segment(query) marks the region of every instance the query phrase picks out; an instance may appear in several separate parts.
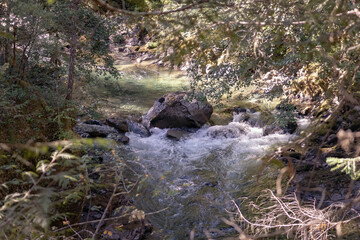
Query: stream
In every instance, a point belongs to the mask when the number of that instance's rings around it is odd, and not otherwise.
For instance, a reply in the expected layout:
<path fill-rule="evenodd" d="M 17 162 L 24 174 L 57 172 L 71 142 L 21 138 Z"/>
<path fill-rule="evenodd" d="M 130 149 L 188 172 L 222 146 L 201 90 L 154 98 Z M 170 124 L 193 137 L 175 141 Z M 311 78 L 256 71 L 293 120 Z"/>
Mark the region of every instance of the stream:
<path fill-rule="evenodd" d="M 133 159 L 129 164 L 135 169 L 141 169 L 148 177 L 141 184 L 134 196 L 136 207 L 147 212 L 152 212 L 167 208 L 164 212 L 151 216 L 150 220 L 156 230 L 161 230 L 166 239 L 183 239 L 188 238 L 190 231 L 194 230 L 198 237 L 203 236 L 203 229 L 226 228 L 219 217 L 227 215 L 225 209 L 230 208 L 229 204 L 230 200 L 257 193 L 254 189 L 259 189 L 257 178 L 257 170 L 261 163 L 260 159 L 270 149 L 279 144 L 288 142 L 293 136 L 289 134 L 273 134 L 263 137 L 263 129 L 255 127 L 239 122 L 232 122 L 225 126 L 205 126 L 199 130 L 178 141 L 171 140 L 166 137 L 166 129 L 152 129 L 152 136 L 144 138 L 134 133 L 126 134 L 130 139 L 129 145 L 122 147 L 125 153 L 124 159 Z M 263 172 L 262 181 L 267 178 L 274 184 L 274 173 L 268 169 Z M 270 183 L 262 183 L 263 190 Z M 212 237 L 220 237 L 221 235 L 216 234 Z"/>
<path fill-rule="evenodd" d="M 120 156 L 127 161 L 131 169 L 144 177 L 132 197 L 136 207 L 147 213 L 167 209 L 148 217 L 154 228 L 154 239 L 189 239 L 190 232 L 194 231 L 196 240 L 205 238 L 204 230 L 211 229 L 220 229 L 223 233 L 216 232 L 210 237 L 221 240 L 222 234 L 234 234 L 233 229 L 221 221 L 221 216 L 228 216 L 226 209 L 232 209 L 230 200 L 250 195 L 257 196 L 261 190 L 274 186 L 278 171 L 268 167 L 261 174 L 260 180 L 257 179 L 261 163 L 260 159 L 269 151 L 274 150 L 277 146 L 291 141 L 294 135 L 277 133 L 263 136 L 263 129 L 241 121 L 241 115 L 234 115 L 233 121 L 223 126 L 213 126 L 205 125 L 201 129 L 189 133 L 179 141 L 173 140 L 166 137 L 167 129 L 151 128 L 152 136 L 144 137 L 130 132 L 126 134 L 130 139 L 129 145 L 119 145 L 118 151 Z M 118 80 L 114 79 L 109 83 L 97 87 L 97 97 L 105 100 L 102 107 L 107 115 L 135 114 L 143 114 L 152 106 L 153 102 L 165 93 L 182 90 L 187 86 L 186 78 L 183 73 L 153 66 L 145 63 L 140 65 L 122 61 L 118 66 L 124 73 L 124 77 Z"/>

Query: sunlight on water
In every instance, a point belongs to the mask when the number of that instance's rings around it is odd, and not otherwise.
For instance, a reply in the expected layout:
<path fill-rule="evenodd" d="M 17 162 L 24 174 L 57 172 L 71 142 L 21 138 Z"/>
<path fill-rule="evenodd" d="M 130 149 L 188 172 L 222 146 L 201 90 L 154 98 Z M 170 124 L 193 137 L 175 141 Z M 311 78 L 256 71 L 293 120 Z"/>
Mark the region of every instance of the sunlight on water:
<path fill-rule="evenodd" d="M 168 69 L 147 63 L 137 64 L 130 64 L 126 62 L 123 65 L 120 61 L 116 67 L 122 72 L 122 76 L 116 79 L 111 77 L 109 80 L 103 80 L 94 87 L 93 95 L 95 95 L 97 99 L 102 99 L 102 102 L 98 106 L 99 110 L 107 113 L 106 117 L 111 113 L 115 116 L 133 114 L 142 115 L 153 105 L 154 101 L 166 93 L 184 90 L 188 85 L 188 81 L 184 72 Z"/>

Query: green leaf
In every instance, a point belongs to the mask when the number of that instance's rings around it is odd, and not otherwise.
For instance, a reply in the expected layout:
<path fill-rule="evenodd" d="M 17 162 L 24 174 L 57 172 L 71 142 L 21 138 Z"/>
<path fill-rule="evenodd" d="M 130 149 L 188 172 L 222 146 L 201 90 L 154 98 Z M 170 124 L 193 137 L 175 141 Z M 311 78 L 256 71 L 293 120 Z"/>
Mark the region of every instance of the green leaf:
<path fill-rule="evenodd" d="M 67 175 L 64 176 L 64 177 L 72 181 L 79 181 L 77 179 L 71 176 Z"/>

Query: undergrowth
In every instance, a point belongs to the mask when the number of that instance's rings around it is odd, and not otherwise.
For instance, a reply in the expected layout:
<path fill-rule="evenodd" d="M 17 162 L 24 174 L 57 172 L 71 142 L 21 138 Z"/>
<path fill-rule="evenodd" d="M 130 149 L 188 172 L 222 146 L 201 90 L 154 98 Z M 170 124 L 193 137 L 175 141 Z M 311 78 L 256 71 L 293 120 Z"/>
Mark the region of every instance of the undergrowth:
<path fill-rule="evenodd" d="M 126 195 L 127 191 L 121 190 L 120 183 L 126 184 L 121 176 L 125 165 L 113 150 L 111 157 L 120 161 L 114 161 L 115 165 L 111 168 L 87 153 L 91 149 L 91 151 L 104 151 L 111 152 L 111 143 L 101 139 L 81 139 L 83 140 L 64 141 L 30 144 L 0 144 L 0 239 L 62 239 L 62 237 L 75 235 L 80 237 L 78 226 L 82 226 L 87 224 L 79 224 L 81 213 L 85 203 L 91 200 L 93 196 L 92 192 L 110 188 L 115 184 L 114 193 L 120 196 L 119 191 Z M 106 207 L 102 218 L 98 220 L 96 230 L 87 230 L 87 237 L 95 238 L 99 232 L 107 212 Z M 111 205 L 112 196 L 107 205 Z"/>

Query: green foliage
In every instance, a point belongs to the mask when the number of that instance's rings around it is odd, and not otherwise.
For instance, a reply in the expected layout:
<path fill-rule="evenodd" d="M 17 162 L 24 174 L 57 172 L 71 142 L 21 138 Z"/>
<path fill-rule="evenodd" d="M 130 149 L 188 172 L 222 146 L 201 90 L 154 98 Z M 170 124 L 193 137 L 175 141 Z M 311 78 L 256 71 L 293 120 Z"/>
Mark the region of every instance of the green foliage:
<path fill-rule="evenodd" d="M 286 100 L 281 102 L 280 103 L 276 108 L 277 108 L 279 112 L 280 113 L 276 114 L 276 119 L 278 126 L 282 127 L 286 127 L 290 124 L 292 124 L 296 122 L 294 114 L 295 109 L 294 105 L 289 102 L 289 101 Z"/>
<path fill-rule="evenodd" d="M 75 8 L 71 0 L 58 1 L 16 0 L 0 4 L 0 32 L 5 33 L 0 36 L 0 127 L 7 130 L 0 134 L 1 141 L 26 141 L 30 139 L 46 141 L 62 137 L 62 133 L 70 128 L 77 112 L 76 101 L 70 102 L 65 99 L 68 89 L 67 84 L 70 61 L 70 47 L 75 46 L 76 56 L 74 70 L 74 77 L 76 81 L 95 78 L 101 75 L 111 75 L 117 77 L 119 72 L 113 67 L 113 59 L 109 54 L 110 38 L 115 26 L 102 16 L 96 13 L 87 4 L 80 4 Z M 15 115 L 15 121 L 11 124 Z"/>
<path fill-rule="evenodd" d="M 199 67 L 198 62 L 193 62 L 187 70 L 188 75 L 191 79 L 190 86 L 192 90 L 192 95 L 199 99 L 199 96 L 207 97 L 210 100 L 217 102 L 221 99 L 222 96 L 226 94 L 230 97 L 233 91 L 249 85 L 250 83 L 247 78 L 243 78 L 243 81 L 240 80 L 241 76 L 248 74 L 247 68 L 243 66 L 239 65 L 229 64 L 222 64 L 218 66 L 210 67 L 203 73 Z"/>
<path fill-rule="evenodd" d="M 358 164 L 360 161 L 360 157 L 356 157 L 354 158 L 327 158 L 326 161 L 330 166 L 335 166 L 330 170 L 333 171 L 340 169 L 342 173 L 343 172 L 350 176 L 353 180 L 358 180 L 360 177 L 360 171 L 358 168 Z"/>
<path fill-rule="evenodd" d="M 5 196 L 1 205 L 0 212 L 0 221 L 3 237 L 8 236 L 20 238 L 27 236 L 31 238 L 38 236 L 45 232 L 48 232 L 51 224 L 51 220 L 62 216 L 56 209 L 56 205 L 60 203 L 57 201 L 61 199 L 65 196 L 68 197 L 76 193 L 76 191 L 81 191 L 84 182 L 80 181 L 79 175 L 82 173 L 80 165 L 84 164 L 74 156 L 65 153 L 63 146 L 59 145 L 62 149 L 53 153 L 50 157 L 51 160 L 40 160 L 35 169 L 29 171 L 24 169 L 18 175 L 18 177 L 5 181 L 2 185 L 2 190 L 5 190 Z M 71 181 L 65 176 L 75 176 L 71 179 L 77 187 L 73 189 L 69 188 Z M 58 192 L 57 187 L 60 187 L 63 191 Z M 17 161 L 15 160 L 9 159 L 9 161 Z"/>
<path fill-rule="evenodd" d="M 159 43 L 157 42 L 148 42 L 147 44 L 147 48 L 150 49 L 154 49 L 158 47 L 159 45 Z"/>
<path fill-rule="evenodd" d="M 155 18 L 147 20 L 146 25 L 160 39 L 163 51 L 171 52 L 164 59 L 175 65 L 179 65 L 183 62 L 190 62 L 189 73 L 192 82 L 191 86 L 194 92 L 199 91 L 213 99 L 217 99 L 250 82 L 258 82 L 262 75 L 270 70 L 276 70 L 295 80 L 300 70 L 305 65 L 316 63 L 322 70 L 320 78 L 329 82 L 324 85 L 319 83 L 324 88 L 326 97 L 332 99 L 336 97 L 342 98 L 344 89 L 350 92 L 355 92 L 359 85 L 354 84 L 359 81 L 358 57 L 360 33 L 360 19 L 356 13 L 360 6 L 358 2 L 352 1 L 340 2 L 324 1 L 239 1 L 228 0 L 224 1 L 212 1 L 203 4 L 201 8 L 194 8 L 189 10 Z M 167 5 L 182 6 L 179 1 L 166 1 Z"/>
<path fill-rule="evenodd" d="M 100 164 L 95 162 L 87 155 L 81 156 L 85 149 L 89 147 L 100 146 L 104 149 L 108 149 L 109 143 L 98 140 L 84 139 L 86 140 L 52 142 L 43 144 L 27 145 L 18 145 L 13 149 L 4 145 L 4 149 L 0 148 L 0 177 L 1 181 L 0 190 L 0 234 L 0 239 L 23 239 L 27 238 L 32 239 L 38 238 L 47 239 L 51 236 L 63 235 L 63 232 L 56 233 L 52 231 L 60 226 L 62 222 L 68 219 L 75 222 L 82 209 L 85 200 L 89 193 L 90 189 L 99 187 L 97 182 L 88 176 L 104 167 Z M 25 161 L 29 165 L 23 165 Z"/>

